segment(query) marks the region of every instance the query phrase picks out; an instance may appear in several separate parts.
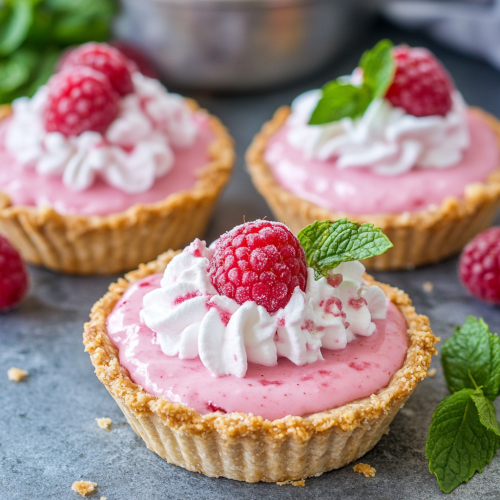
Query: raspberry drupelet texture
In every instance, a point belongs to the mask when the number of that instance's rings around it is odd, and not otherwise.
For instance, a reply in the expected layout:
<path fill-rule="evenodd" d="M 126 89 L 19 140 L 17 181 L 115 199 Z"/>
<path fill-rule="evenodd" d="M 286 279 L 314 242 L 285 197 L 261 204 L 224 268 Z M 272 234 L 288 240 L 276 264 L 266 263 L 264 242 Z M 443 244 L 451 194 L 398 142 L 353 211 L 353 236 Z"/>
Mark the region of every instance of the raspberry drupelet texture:
<path fill-rule="evenodd" d="M 108 79 L 111 85 L 118 94 L 122 96 L 132 93 L 134 89 L 131 72 L 133 65 L 118 49 L 105 44 L 92 42 L 80 46 L 65 55 L 59 66 L 60 70 L 64 70 L 81 66 L 88 67 L 104 74 Z"/>
<path fill-rule="evenodd" d="M 304 251 L 298 240 L 284 224 L 259 220 L 243 224 L 220 237 L 216 245 L 215 253 L 210 263 L 209 273 L 212 283 L 219 293 L 234 299 L 239 305 L 251 300 L 262 306 L 271 314 L 286 306 L 297 286 L 305 292 L 307 276 L 307 268 Z"/>
<path fill-rule="evenodd" d="M 459 270 L 460 277 L 463 284 L 472 295 L 492 304 L 500 305 L 500 227 L 493 227 L 479 235 L 468 244 L 463 251 L 460 261 Z"/>
<path fill-rule="evenodd" d="M 50 132 L 59 132 L 66 136 L 77 136 L 86 131 L 92 131 L 104 133 L 118 113 L 118 105 L 119 97 L 110 84 L 106 76 L 99 72 L 87 67 L 77 67 L 56 74 L 48 81 L 48 97 L 46 106 L 44 110 L 44 122 L 46 130 Z"/>
<path fill-rule="evenodd" d="M 422 48 L 413 48 L 406 46 L 398 46 L 393 49 L 393 53 L 396 69 L 393 82 L 386 93 L 386 98 L 395 106 L 404 108 L 409 114 L 419 117 L 436 115 L 445 116 L 452 107 L 452 98 L 451 93 L 454 88 L 451 78 L 437 59 L 428 51 Z"/>
<path fill-rule="evenodd" d="M 0 236 L 0 311 L 5 311 L 15 306 L 20 303 L 26 294 L 28 289 L 28 276 L 26 268 L 18 252 L 9 242 L 6 238 Z"/>

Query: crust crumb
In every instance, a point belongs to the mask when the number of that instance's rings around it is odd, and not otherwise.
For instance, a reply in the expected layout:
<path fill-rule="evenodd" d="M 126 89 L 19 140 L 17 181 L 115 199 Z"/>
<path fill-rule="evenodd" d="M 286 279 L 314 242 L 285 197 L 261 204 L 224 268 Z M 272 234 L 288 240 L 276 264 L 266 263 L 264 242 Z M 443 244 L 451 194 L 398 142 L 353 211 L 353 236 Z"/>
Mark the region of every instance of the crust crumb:
<path fill-rule="evenodd" d="M 100 500 L 109 500 L 105 497 L 101 497 Z"/>
<path fill-rule="evenodd" d="M 435 376 L 437 372 L 436 368 L 433 368 L 429 369 L 427 374 L 429 377 L 433 377 Z"/>
<path fill-rule="evenodd" d="M 431 293 L 433 291 L 434 287 L 433 283 L 429 281 L 425 281 L 422 286 L 424 291 L 427 293 Z"/>
<path fill-rule="evenodd" d="M 290 484 L 295 487 L 305 487 L 305 480 L 300 480 L 296 481 L 289 481 L 277 482 L 276 484 L 280 486 L 282 486 Z"/>
<path fill-rule="evenodd" d="M 356 472 L 361 473 L 365 475 L 365 477 L 375 477 L 376 473 L 376 469 L 367 464 L 361 463 L 359 463 L 352 468 Z"/>
<path fill-rule="evenodd" d="M 7 372 L 8 377 L 10 381 L 19 382 L 30 373 L 29 372 L 15 367 L 11 367 Z"/>
<path fill-rule="evenodd" d="M 107 430 L 105 431 L 110 431 L 111 429 L 112 420 L 109 418 L 96 418 L 97 425 L 102 429 Z"/>
<path fill-rule="evenodd" d="M 95 490 L 97 486 L 97 483 L 90 482 L 86 481 L 78 481 L 74 482 L 71 489 L 76 492 L 80 494 L 83 497 L 92 494 Z"/>

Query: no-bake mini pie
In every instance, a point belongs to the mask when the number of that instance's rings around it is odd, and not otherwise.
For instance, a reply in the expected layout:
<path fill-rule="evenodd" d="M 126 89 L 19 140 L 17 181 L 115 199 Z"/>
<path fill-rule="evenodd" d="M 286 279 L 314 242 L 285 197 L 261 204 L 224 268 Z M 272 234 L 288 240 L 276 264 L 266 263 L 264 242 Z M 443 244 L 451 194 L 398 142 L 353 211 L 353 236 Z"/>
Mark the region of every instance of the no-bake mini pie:
<path fill-rule="evenodd" d="M 281 223 L 257 221 L 239 226 L 221 237 L 210 249 L 197 239 L 182 252 L 170 251 L 110 286 L 109 292 L 93 306 L 90 322 L 85 325 L 84 342 L 98 376 L 122 410 L 132 427 L 151 449 L 171 463 L 214 477 L 222 476 L 250 482 L 298 480 L 344 466 L 369 451 L 378 442 L 419 381 L 426 377 L 436 340 L 425 317 L 417 314 L 407 294 L 364 275 L 364 265 L 351 259 L 376 255 L 390 246 L 382 234 L 369 225 L 360 226 L 343 220 L 316 224 L 301 232 L 300 241 Z"/>
<path fill-rule="evenodd" d="M 281 107 L 255 138 L 247 153 L 247 163 L 253 182 L 269 204 L 278 220 L 285 222 L 295 233 L 315 220 L 336 219 L 344 216 L 362 222 L 372 222 L 379 226 L 395 245 L 393 249 L 366 262 L 368 268 L 381 270 L 410 268 L 435 262 L 455 254 L 474 236 L 490 225 L 496 213 L 500 199 L 500 166 L 499 156 L 500 124 L 494 117 L 479 109 L 467 107 L 445 70 L 428 50 L 404 46 L 394 47 L 387 41 L 383 41 L 363 56 L 359 66 L 351 76 L 340 78 L 325 85 L 322 90 L 310 91 L 298 97 L 290 107 Z"/>
<path fill-rule="evenodd" d="M 229 179 L 234 159 L 233 141 L 219 120 L 198 107 L 195 102 L 167 92 L 159 81 L 142 75 L 117 50 L 102 44 L 85 44 L 63 58 L 59 72 L 31 98 L 17 99 L 11 107 L 2 108 L 0 128 L 0 229 L 19 250 L 27 261 L 59 271 L 82 274 L 113 273 L 132 269 L 170 248 L 181 248 L 204 233 L 219 194 Z"/>

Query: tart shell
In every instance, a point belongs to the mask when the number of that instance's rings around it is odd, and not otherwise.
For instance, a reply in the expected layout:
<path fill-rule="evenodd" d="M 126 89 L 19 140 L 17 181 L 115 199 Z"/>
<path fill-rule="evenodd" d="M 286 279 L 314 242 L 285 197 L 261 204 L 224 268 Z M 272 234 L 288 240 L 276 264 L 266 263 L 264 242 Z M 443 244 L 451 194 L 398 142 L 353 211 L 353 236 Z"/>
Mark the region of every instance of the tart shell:
<path fill-rule="evenodd" d="M 192 189 L 175 193 L 156 203 L 135 205 L 122 212 L 104 216 L 83 216 L 71 214 L 60 214 L 50 207 L 13 206 L 8 195 L 0 191 L 0 233 L 4 234 L 20 252 L 25 260 L 32 264 L 44 266 L 57 271 L 74 274 L 113 274 L 136 268 L 140 263 L 149 261 L 169 248 L 182 248 L 198 237 L 202 237 L 210 220 L 217 198 L 229 180 L 235 157 L 232 138 L 217 117 L 209 116 L 210 125 L 215 134 L 215 138 L 210 145 L 208 164 L 199 171 L 197 181 Z M 10 114 L 10 107 L 5 106 L 0 109 L 0 120 Z M 192 111 L 199 109 L 195 101 L 187 100 Z"/>
<path fill-rule="evenodd" d="M 286 106 L 277 110 L 272 120 L 266 123 L 254 139 L 246 154 L 247 165 L 254 184 L 270 206 L 277 220 L 284 222 L 296 234 L 306 226 L 317 220 L 335 220 L 345 217 L 351 220 L 357 220 L 360 224 L 370 222 L 381 228 L 384 233 L 395 246 L 384 254 L 362 261 L 367 269 L 384 271 L 388 270 L 409 269 L 437 262 L 458 253 L 471 239 L 491 225 L 500 203 L 500 167 L 492 173 L 484 183 L 474 183 L 466 186 L 463 200 L 448 196 L 436 209 L 396 214 L 386 214 L 356 215 L 340 212 L 333 212 L 296 196 L 279 185 L 265 159 L 265 152 L 269 140 L 283 125 L 290 114 L 290 108 Z M 486 122 L 495 133 L 500 145 L 500 122 L 491 115 L 475 107 L 472 111 Z"/>
<path fill-rule="evenodd" d="M 409 346 L 403 366 L 393 376 L 388 386 L 370 396 L 336 408 L 304 417 L 290 416 L 271 421 L 250 414 L 238 413 L 222 414 L 218 412 L 203 415 L 190 408 L 147 393 L 130 379 L 128 371 L 120 365 L 118 350 L 107 335 L 106 319 L 130 283 L 152 274 L 163 272 L 167 265 L 178 252 L 169 251 L 150 263 L 127 275 L 109 288 L 109 292 L 93 306 L 89 322 L 85 324 L 83 338 L 85 349 L 89 352 L 96 374 L 116 401 L 134 430 L 145 442 L 147 447 L 171 463 L 213 477 L 221 476 L 247 482 L 278 482 L 303 479 L 342 467 L 365 454 L 376 445 L 419 382 L 425 378 L 438 340 L 431 331 L 427 317 L 417 314 L 408 296 L 400 290 L 376 282 L 366 275 L 367 282 L 379 285 L 405 317 L 408 327 Z"/>

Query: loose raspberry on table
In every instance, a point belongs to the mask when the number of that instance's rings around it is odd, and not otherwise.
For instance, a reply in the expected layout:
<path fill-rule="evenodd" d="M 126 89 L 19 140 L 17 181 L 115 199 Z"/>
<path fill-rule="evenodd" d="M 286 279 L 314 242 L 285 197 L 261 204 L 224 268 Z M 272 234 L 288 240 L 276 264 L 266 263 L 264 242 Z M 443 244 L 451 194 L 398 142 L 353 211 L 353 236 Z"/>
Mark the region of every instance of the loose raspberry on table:
<path fill-rule="evenodd" d="M 460 258 L 459 273 L 462 282 L 467 289 L 472 295 L 490 303 L 500 305 L 500 227 L 492 227 L 479 235 L 470 242 L 464 249 Z"/>
<path fill-rule="evenodd" d="M 284 224 L 261 220 L 257 220 L 237 227 L 222 236 L 217 242 L 214 255 L 210 262 L 209 273 L 212 283 L 219 293 L 233 299 L 240 304 L 250 300 L 262 306 L 271 314 L 286 306 L 297 286 L 305 292 L 307 276 L 307 268 L 304 250 L 295 236 Z"/>
<path fill-rule="evenodd" d="M 451 93 L 454 88 L 452 80 L 440 62 L 428 50 L 421 48 L 413 48 L 406 46 L 398 46 L 393 49 L 393 55 L 396 66 L 394 79 L 386 94 L 386 98 L 395 106 L 404 108 L 409 114 L 419 117 L 435 115 L 445 116 L 452 107 L 452 98 Z"/>
<path fill-rule="evenodd" d="M 5 311 L 19 304 L 27 293 L 28 289 L 28 276 L 26 268 L 17 250 L 11 245 L 7 239 L 0 235 L 0 311 Z"/>
<path fill-rule="evenodd" d="M 111 85 L 120 96 L 123 96 L 133 92 L 134 88 L 132 80 L 132 72 L 133 64 L 117 49 L 106 44 L 92 42 L 84 44 L 64 55 L 58 67 L 62 71 L 80 66 L 91 68 L 105 75 L 108 79 Z"/>
<path fill-rule="evenodd" d="M 86 131 L 95 131 L 103 134 L 118 114 L 118 105 L 119 97 L 112 87 L 105 75 L 90 68 L 82 67 L 77 67 L 56 74 L 48 81 L 48 97 L 46 106 L 44 110 L 44 122 L 46 130 L 50 132 L 59 132 L 66 136 L 76 136 Z"/>

